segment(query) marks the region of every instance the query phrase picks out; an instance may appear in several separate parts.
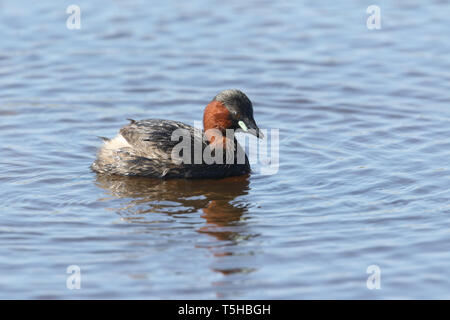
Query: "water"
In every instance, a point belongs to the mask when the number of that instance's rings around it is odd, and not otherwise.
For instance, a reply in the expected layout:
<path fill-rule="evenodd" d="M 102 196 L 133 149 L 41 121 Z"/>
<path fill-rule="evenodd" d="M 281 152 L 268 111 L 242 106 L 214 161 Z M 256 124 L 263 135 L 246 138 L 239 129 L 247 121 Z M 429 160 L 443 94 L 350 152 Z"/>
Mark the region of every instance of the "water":
<path fill-rule="evenodd" d="M 450 298 L 450 166 L 450 43 L 445 38 L 450 32 L 450 5 L 444 1 L 380 1 L 382 29 L 367 30 L 367 4 L 359 1 L 265 1 L 235 2 L 210 1 L 149 3 L 144 1 L 75 1 L 81 7 L 81 30 L 66 29 L 68 2 L 0 1 L 0 202 L 0 298 L 177 298 L 284 299 L 327 298 L 387 299 L 398 298 Z M 240 88 L 253 100 L 256 121 L 262 128 L 280 128 L 280 166 L 277 174 L 266 175 L 256 172 L 249 176 L 216 181 L 158 181 L 146 179 L 104 178 L 88 170 L 100 141 L 96 136 L 114 136 L 127 119 L 164 118 L 192 123 L 201 119 L 204 106 L 217 92 L 227 88 Z M 366 287 L 367 267 L 375 264 L 381 269 L 381 290 L 370 290 Z M 67 266 L 78 265 L 81 269 L 81 290 L 66 289 Z"/>

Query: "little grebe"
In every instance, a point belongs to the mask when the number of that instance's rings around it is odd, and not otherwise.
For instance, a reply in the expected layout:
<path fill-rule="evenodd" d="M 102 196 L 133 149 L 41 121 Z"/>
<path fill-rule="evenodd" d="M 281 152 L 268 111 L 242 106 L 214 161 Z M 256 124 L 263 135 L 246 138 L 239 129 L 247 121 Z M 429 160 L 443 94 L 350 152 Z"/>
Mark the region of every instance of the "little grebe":
<path fill-rule="evenodd" d="M 234 131 L 243 131 L 256 135 L 259 139 L 263 137 L 253 117 L 253 109 L 251 101 L 243 92 L 233 89 L 221 91 L 205 108 L 203 119 L 204 131 L 181 122 L 168 120 L 152 119 L 137 121 L 131 120 L 130 124 L 122 128 L 117 136 L 112 139 L 103 138 L 105 142 L 98 152 L 96 161 L 92 165 L 92 169 L 98 173 L 115 174 L 130 176 L 142 176 L 162 178 L 221 178 L 246 174 L 250 172 L 250 165 L 246 155 L 234 136 Z M 181 144 L 179 140 L 180 136 L 173 137 L 173 132 L 178 129 L 183 133 L 182 137 L 188 140 L 188 148 L 175 153 L 186 161 L 179 162 L 179 158 L 174 159 L 173 154 L 174 149 Z M 220 161 L 213 161 L 204 159 L 204 154 L 209 154 L 214 158 L 217 152 Z M 187 141 L 182 141 L 184 146 Z"/>

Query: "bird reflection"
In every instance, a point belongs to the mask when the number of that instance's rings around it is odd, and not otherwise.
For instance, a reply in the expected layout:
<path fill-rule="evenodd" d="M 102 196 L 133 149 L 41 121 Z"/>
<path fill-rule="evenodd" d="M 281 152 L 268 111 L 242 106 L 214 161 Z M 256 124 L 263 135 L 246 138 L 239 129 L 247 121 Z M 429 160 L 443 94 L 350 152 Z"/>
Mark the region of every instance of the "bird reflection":
<path fill-rule="evenodd" d="M 249 176 L 239 176 L 216 180 L 188 180 L 182 179 L 164 180 L 139 177 L 109 176 L 98 174 L 95 183 L 113 197 L 128 200 L 115 211 L 126 220 L 136 222 L 152 223 L 152 213 L 164 213 L 168 215 L 193 213 L 200 212 L 205 223 L 195 229 L 198 233 L 207 234 L 213 237 L 218 241 L 204 244 L 195 244 L 200 248 L 207 248 L 219 260 L 213 261 L 212 270 L 225 275 L 236 273 L 247 273 L 254 270 L 247 267 L 225 266 L 221 263 L 221 257 L 233 255 L 233 246 L 254 236 L 249 233 L 244 217 L 248 210 L 248 204 L 238 198 L 249 193 Z"/>
<path fill-rule="evenodd" d="M 151 212 L 164 213 L 169 215 L 202 212 L 201 216 L 207 222 L 196 230 L 200 233 L 206 233 L 221 241 L 238 241 L 246 237 L 235 230 L 241 230 L 242 226 L 236 228 L 243 216 L 248 210 L 248 204 L 237 199 L 240 196 L 248 194 L 249 188 L 249 175 L 233 177 L 217 180 L 193 180 L 179 179 L 165 180 L 137 177 L 112 176 L 98 174 L 95 183 L 116 198 L 126 198 L 130 200 L 116 212 L 134 221 L 136 214 L 153 213 Z M 216 253 L 223 256 L 227 253 Z"/>

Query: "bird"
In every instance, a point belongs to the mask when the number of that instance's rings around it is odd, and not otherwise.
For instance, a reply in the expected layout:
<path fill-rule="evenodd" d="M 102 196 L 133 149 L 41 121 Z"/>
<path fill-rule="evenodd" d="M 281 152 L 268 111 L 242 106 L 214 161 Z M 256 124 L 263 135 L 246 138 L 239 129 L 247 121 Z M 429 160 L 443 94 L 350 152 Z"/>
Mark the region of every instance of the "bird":
<path fill-rule="evenodd" d="M 104 142 L 97 152 L 97 159 L 91 164 L 91 169 L 99 174 L 130 176 L 140 176 L 164 179 L 178 178 L 191 179 L 215 179 L 249 174 L 251 170 L 248 158 L 244 151 L 235 138 L 235 132 L 249 133 L 261 139 L 265 137 L 254 120 L 252 103 L 245 93 L 237 89 L 228 89 L 220 92 L 208 103 L 204 110 L 203 119 L 203 130 L 178 121 L 158 119 L 147 119 L 138 121 L 131 119 L 129 124 L 121 128 L 117 136 L 111 139 L 102 138 Z"/>

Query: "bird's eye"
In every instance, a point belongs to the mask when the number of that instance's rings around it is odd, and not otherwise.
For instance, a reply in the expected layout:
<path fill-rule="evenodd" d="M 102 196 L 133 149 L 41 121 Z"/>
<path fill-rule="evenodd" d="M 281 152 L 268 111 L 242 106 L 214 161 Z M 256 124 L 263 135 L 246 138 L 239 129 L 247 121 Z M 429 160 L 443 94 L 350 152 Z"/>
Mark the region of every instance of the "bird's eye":
<path fill-rule="evenodd" d="M 237 119 L 241 118 L 240 117 L 240 113 L 239 113 L 235 111 L 233 111 L 233 116 Z"/>

